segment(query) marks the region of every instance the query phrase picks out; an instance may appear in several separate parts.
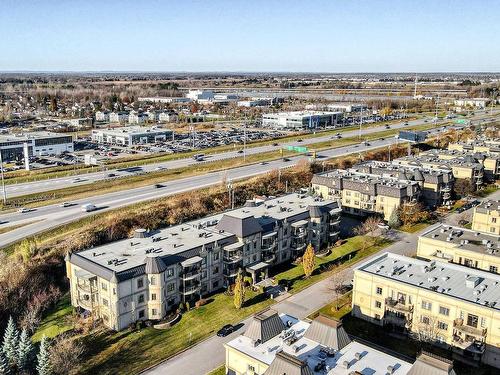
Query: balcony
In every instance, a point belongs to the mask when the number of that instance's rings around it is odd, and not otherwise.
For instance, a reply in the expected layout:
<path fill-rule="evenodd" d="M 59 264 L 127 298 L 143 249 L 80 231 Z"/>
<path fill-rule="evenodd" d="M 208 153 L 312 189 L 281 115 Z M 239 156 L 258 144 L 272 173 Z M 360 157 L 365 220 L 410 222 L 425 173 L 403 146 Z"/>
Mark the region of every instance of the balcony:
<path fill-rule="evenodd" d="M 475 340 L 483 342 L 485 339 L 487 332 L 487 328 L 478 328 L 474 327 L 464 324 L 463 319 L 454 319 L 454 335 L 466 341 L 471 342 Z"/>
<path fill-rule="evenodd" d="M 86 310 L 91 311 L 93 310 L 93 303 L 91 298 L 87 299 L 79 297 L 78 296 L 77 301 L 78 305 Z"/>
<path fill-rule="evenodd" d="M 340 225 L 341 219 L 339 218 L 334 218 L 336 219 L 332 219 L 332 221 L 330 221 L 329 225 L 332 226 L 336 226 Z"/>
<path fill-rule="evenodd" d="M 305 249 L 307 245 L 305 242 L 303 243 L 292 243 L 291 246 L 292 250 L 296 251 L 300 251 Z"/>
<path fill-rule="evenodd" d="M 228 269 L 224 269 L 223 271 L 223 275 L 226 277 L 236 277 L 238 275 L 240 268 L 232 268 Z"/>
<path fill-rule="evenodd" d="M 441 192 L 446 193 L 450 193 L 451 191 L 451 187 L 447 185 L 441 188 Z"/>
<path fill-rule="evenodd" d="M 403 301 L 396 300 L 392 298 L 386 298 L 385 301 L 385 306 L 386 310 L 397 312 L 404 314 L 412 314 L 413 310 L 413 305 L 409 304 L 407 304 Z"/>
<path fill-rule="evenodd" d="M 274 262 L 276 259 L 276 254 L 272 253 L 266 253 L 268 254 L 263 254 L 262 258 L 264 262 Z"/>
<path fill-rule="evenodd" d="M 389 311 L 385 312 L 383 320 L 384 320 L 384 324 L 390 324 L 401 327 L 407 328 L 407 329 L 411 327 L 411 315 L 407 317 L 403 314 Z"/>
<path fill-rule="evenodd" d="M 198 285 L 194 286 L 192 286 L 181 288 L 180 293 L 185 296 L 187 295 L 191 295 L 199 292 L 201 287 Z"/>
<path fill-rule="evenodd" d="M 305 231 L 301 231 L 293 232 L 292 235 L 293 238 L 297 238 L 298 239 L 306 237 L 308 233 L 304 230 Z"/>
<path fill-rule="evenodd" d="M 201 273 L 201 269 L 197 269 L 199 270 L 195 270 L 188 272 L 184 272 L 181 276 L 182 280 L 186 281 L 196 279 L 200 277 Z"/>
<path fill-rule="evenodd" d="M 276 242 L 274 241 L 270 242 L 263 242 L 261 246 L 261 251 L 270 251 L 274 250 L 276 246 Z"/>
<path fill-rule="evenodd" d="M 230 264 L 235 263 L 241 260 L 242 260 L 243 256 L 242 252 L 226 252 L 225 250 L 223 257 L 223 261 L 226 263 Z"/>

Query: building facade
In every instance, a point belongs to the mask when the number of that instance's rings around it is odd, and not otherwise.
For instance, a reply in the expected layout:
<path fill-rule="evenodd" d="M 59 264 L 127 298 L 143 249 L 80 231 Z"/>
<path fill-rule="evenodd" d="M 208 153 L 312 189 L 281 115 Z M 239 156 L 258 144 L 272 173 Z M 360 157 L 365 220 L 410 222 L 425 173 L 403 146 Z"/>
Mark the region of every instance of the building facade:
<path fill-rule="evenodd" d="M 500 236 L 500 200 L 486 200 L 474 208 L 472 224 L 472 230 L 478 231 L 494 235 Z"/>
<path fill-rule="evenodd" d="M 33 133 L 29 133 L 6 135 L 0 135 L 0 150 L 2 154 L 2 159 L 5 163 L 7 161 L 20 160 L 24 158 L 24 145 L 27 144 L 28 156 L 36 156 L 59 155 L 66 152 L 74 152 L 73 138 L 69 135 L 63 135 L 55 133 L 45 132 L 35 132 Z"/>
<path fill-rule="evenodd" d="M 285 112 L 268 114 L 264 114 L 262 118 L 262 126 L 278 129 L 283 129 L 300 130 L 322 128 L 341 125 L 342 116 L 343 116 L 341 112 L 331 112 L 309 111 L 304 111 L 300 112 Z"/>
<path fill-rule="evenodd" d="M 165 141 L 172 138 L 173 134 L 172 130 L 154 127 L 128 126 L 130 127 L 126 127 L 107 129 L 96 129 L 92 130 L 91 137 L 94 142 L 128 146 L 139 144 L 145 144 Z"/>
<path fill-rule="evenodd" d="M 472 364 L 482 362 L 500 369 L 500 275 L 449 263 L 434 261 L 430 262 L 389 253 L 385 253 L 358 266 L 354 271 L 353 300 L 352 298 L 353 315 L 376 324 L 386 326 L 399 332 L 412 335 L 419 339 L 449 348 L 457 359 Z"/>
<path fill-rule="evenodd" d="M 129 118 L 129 111 L 116 111 L 118 112 L 113 112 L 109 113 L 109 121 L 112 123 L 127 123 Z"/>
<path fill-rule="evenodd" d="M 202 297 L 233 284 L 239 272 L 250 275 L 254 283 L 266 278 L 271 267 L 290 261 L 302 255 L 307 245 L 311 243 L 318 252 L 338 240 L 341 211 L 336 203 L 298 194 L 291 194 L 278 198 L 265 200 L 264 202 L 250 201 L 242 208 L 168 228 L 149 234 L 143 230 L 137 232 L 135 237 L 71 254 L 66 257 L 67 273 L 71 287 L 71 299 L 73 306 L 89 312 L 111 329 L 121 330 L 137 320 L 160 319 L 184 302 L 192 305 Z"/>
<path fill-rule="evenodd" d="M 312 189 L 315 194 L 324 198 L 338 201 L 341 206 L 343 211 L 355 215 L 367 215 L 376 213 L 382 215 L 385 220 L 389 220 L 394 211 L 404 204 L 415 204 L 419 199 L 421 192 L 420 186 L 416 181 L 402 180 L 391 177 L 384 177 L 348 170 L 335 170 L 314 175 L 312 181 Z"/>

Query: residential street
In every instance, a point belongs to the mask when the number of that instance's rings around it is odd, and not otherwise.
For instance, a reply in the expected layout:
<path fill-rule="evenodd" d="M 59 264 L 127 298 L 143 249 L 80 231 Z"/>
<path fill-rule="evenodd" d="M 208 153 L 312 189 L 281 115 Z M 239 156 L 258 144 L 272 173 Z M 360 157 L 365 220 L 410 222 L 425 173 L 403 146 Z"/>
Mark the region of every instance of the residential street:
<path fill-rule="evenodd" d="M 172 374 L 195 375 L 205 374 L 224 363 L 225 359 L 224 343 L 229 341 L 243 332 L 251 319 L 246 319 L 243 327 L 229 336 L 224 338 L 213 336 L 182 353 L 150 370 L 144 373 L 149 374 Z M 330 289 L 332 281 L 332 277 L 321 281 L 302 291 L 276 304 L 271 307 L 279 312 L 287 313 L 302 319 L 333 300 Z M 385 252 L 390 252 L 410 256 L 415 254 L 419 234 L 439 224 L 435 224 L 416 233 L 394 232 L 390 234 L 396 242 L 377 253 L 361 261 L 363 262 Z M 353 276 L 353 268 L 357 265 L 353 265 L 338 274 L 340 279 L 345 283 L 349 283 Z M 445 218 L 444 223 L 456 224 L 457 219 L 461 214 L 454 213 Z M 500 190 L 498 190 L 488 198 L 493 199 L 500 199 Z M 467 212 L 472 214 L 472 209 Z"/>

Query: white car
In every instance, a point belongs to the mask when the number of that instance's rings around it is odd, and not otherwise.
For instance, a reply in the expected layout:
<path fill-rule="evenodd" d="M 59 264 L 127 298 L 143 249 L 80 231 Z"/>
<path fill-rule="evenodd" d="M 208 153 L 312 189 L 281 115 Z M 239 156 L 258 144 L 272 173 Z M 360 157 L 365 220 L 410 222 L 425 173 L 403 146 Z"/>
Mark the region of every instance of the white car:
<path fill-rule="evenodd" d="M 390 226 L 383 222 L 378 223 L 377 225 L 380 229 L 389 230 L 390 228 Z"/>
<path fill-rule="evenodd" d="M 154 169 L 158 171 L 166 170 L 167 168 L 163 166 L 159 166 Z"/>
<path fill-rule="evenodd" d="M 59 205 L 59 206 L 65 208 L 63 207 L 68 207 L 72 205 L 72 203 L 68 202 L 64 202 Z"/>
<path fill-rule="evenodd" d="M 20 208 L 16 211 L 19 213 L 27 213 L 31 211 L 31 209 L 29 208 L 22 207 L 24 208 Z"/>

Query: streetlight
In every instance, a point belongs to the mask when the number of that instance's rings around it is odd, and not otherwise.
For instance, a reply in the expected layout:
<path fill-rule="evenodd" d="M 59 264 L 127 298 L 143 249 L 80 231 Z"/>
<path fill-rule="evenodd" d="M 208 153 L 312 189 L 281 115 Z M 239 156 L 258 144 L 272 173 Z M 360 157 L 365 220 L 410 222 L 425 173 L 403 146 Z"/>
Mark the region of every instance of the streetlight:
<path fill-rule="evenodd" d="M 4 180 L 4 174 L 3 159 L 2 152 L 0 149 L 0 172 L 2 185 L 3 201 L 4 205 L 6 205 L 7 198 L 6 193 L 5 185 Z"/>

